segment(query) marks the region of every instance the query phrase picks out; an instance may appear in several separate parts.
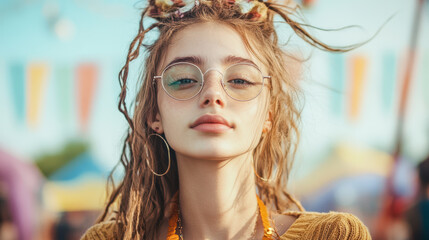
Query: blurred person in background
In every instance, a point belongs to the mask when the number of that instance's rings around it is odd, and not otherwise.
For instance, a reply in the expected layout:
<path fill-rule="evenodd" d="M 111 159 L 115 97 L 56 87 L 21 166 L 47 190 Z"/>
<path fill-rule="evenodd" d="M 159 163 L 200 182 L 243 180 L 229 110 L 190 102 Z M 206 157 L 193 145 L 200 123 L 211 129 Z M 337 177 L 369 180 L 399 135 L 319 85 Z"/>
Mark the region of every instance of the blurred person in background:
<path fill-rule="evenodd" d="M 425 240 L 429 239 L 429 155 L 425 160 L 418 164 L 417 168 L 418 178 L 418 190 L 417 197 L 413 205 L 406 211 L 405 216 L 406 222 L 408 223 L 409 229 L 410 239 L 417 240 Z"/>
<path fill-rule="evenodd" d="M 148 7 L 141 14 L 140 27 L 136 37 L 131 44 L 127 61 L 120 74 L 121 90 L 119 108 L 129 123 L 129 130 L 124 146 L 121 162 L 125 170 L 125 177 L 112 193 L 98 224 L 89 229 L 82 239 L 292 239 L 371 239 L 368 230 L 354 215 L 343 213 L 316 213 L 306 212 L 297 201 L 285 190 L 298 139 L 299 103 L 299 86 L 288 62 L 292 57 L 281 48 L 274 25 L 276 15 L 291 27 L 297 35 L 312 45 L 327 51 L 346 51 L 353 48 L 333 48 L 312 37 L 294 18 L 297 8 L 268 1 L 239 1 L 215 0 L 159 1 L 151 0 Z M 134 114 L 130 117 L 125 100 L 128 88 L 127 83 L 130 62 L 137 58 L 142 45 L 147 47 L 147 58 L 142 78 L 142 85 L 137 95 Z M 159 30 L 159 38 L 148 46 L 144 41 L 146 34 L 153 29 Z M 143 22 L 147 15 L 155 19 L 155 23 L 146 29 Z"/>
<path fill-rule="evenodd" d="M 43 179 L 40 173 L 36 167 L 30 163 L 24 162 L 5 151 L 0 148 L 0 187 L 1 209 L 2 221 L 4 221 L 3 216 L 7 220 L 1 224 L 1 228 L 2 234 L 8 234 L 13 237 L 10 239 L 27 240 L 37 239 L 39 235 L 38 228 L 41 223 L 40 214 L 40 201 L 39 196 Z M 7 239 L 0 235 L 0 240 Z"/>

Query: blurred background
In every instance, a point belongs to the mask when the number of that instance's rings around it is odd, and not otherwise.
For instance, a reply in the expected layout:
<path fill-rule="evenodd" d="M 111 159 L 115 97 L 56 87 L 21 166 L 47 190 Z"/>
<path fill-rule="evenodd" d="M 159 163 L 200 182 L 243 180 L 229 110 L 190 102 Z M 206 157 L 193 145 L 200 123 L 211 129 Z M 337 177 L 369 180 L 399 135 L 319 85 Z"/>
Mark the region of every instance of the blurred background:
<path fill-rule="evenodd" d="M 412 235 L 413 226 L 429 229 L 428 183 L 428 166 L 422 163 L 429 153 L 429 2 L 420 0 L 309 0 L 301 2 L 306 22 L 323 29 L 336 29 L 348 26 L 352 27 L 336 31 L 326 31 L 310 28 L 311 32 L 328 44 L 342 46 L 370 41 L 361 47 L 345 54 L 326 53 L 312 48 L 292 36 L 286 24 L 277 25 L 281 40 L 290 42 L 284 48 L 295 55 L 309 60 L 291 67 L 300 77 L 303 90 L 301 136 L 289 187 L 309 211 L 343 211 L 355 214 L 367 225 L 374 239 L 420 239 Z M 79 239 L 86 229 L 93 224 L 105 202 L 106 177 L 118 161 L 127 124 L 117 109 L 119 87 L 117 76 L 126 56 L 128 47 L 137 30 L 140 10 L 147 2 L 110 0 L 0 0 L 0 239 Z M 130 91 L 136 91 L 137 78 L 143 58 L 132 65 Z M 416 169 L 419 164 L 422 173 L 420 178 Z M 149 34 L 149 41 L 156 38 L 156 34 Z M 424 239 L 429 239 L 429 235 L 422 235 Z"/>

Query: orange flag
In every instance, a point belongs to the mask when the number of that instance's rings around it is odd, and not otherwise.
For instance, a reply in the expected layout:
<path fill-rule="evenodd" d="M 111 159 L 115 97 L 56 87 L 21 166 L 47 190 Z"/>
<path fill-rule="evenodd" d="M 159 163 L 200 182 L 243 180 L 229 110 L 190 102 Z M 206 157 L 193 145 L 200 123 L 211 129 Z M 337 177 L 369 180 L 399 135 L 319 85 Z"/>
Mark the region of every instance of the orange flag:
<path fill-rule="evenodd" d="M 35 127 L 37 124 L 39 118 L 41 106 L 42 99 L 44 95 L 45 88 L 48 76 L 48 65 L 41 63 L 33 63 L 28 66 L 28 77 L 27 81 L 28 87 L 27 91 L 28 95 L 27 100 L 27 118 L 28 122 L 31 127 Z"/>
<path fill-rule="evenodd" d="M 367 63 L 367 59 L 362 56 L 356 56 L 351 58 L 351 75 L 350 94 L 350 98 L 349 117 L 352 121 L 356 121 L 359 116 L 362 100 L 362 96 L 363 92 L 365 75 L 366 71 Z"/>
<path fill-rule="evenodd" d="M 80 125 L 82 130 L 86 131 L 89 119 L 91 113 L 91 109 L 97 82 L 98 76 L 98 70 L 96 65 L 92 63 L 85 63 L 81 64 L 77 67 L 76 74 L 76 81 L 77 85 L 76 90 L 76 94 L 78 102 L 77 107 L 78 105 L 78 110 Z"/>

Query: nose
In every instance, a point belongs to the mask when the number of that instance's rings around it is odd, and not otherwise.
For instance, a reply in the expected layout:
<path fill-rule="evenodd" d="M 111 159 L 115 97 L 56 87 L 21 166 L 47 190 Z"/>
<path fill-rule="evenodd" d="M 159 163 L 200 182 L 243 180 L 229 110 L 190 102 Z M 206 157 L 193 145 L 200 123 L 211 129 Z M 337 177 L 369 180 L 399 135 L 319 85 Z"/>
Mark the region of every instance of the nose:
<path fill-rule="evenodd" d="M 201 107 L 214 106 L 224 107 L 226 102 L 226 96 L 222 84 L 222 74 L 218 70 L 212 69 L 208 69 L 204 74 L 204 83 L 203 88 L 200 95 L 200 102 L 199 102 Z"/>

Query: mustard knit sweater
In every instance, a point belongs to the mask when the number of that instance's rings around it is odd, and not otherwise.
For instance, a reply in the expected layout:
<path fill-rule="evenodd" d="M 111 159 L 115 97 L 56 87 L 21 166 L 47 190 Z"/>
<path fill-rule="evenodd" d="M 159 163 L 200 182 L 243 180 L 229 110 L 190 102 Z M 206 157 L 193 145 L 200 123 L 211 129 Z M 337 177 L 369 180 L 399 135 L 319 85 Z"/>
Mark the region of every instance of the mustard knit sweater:
<path fill-rule="evenodd" d="M 363 240 L 372 239 L 367 229 L 360 220 L 351 214 L 334 212 L 326 213 L 302 212 L 289 212 L 285 214 L 297 217 L 295 221 L 285 233 L 279 238 L 282 240 L 312 240 L 333 239 L 337 240 L 341 239 L 356 239 Z M 107 222 L 103 222 L 93 226 L 84 235 L 81 240 L 108 240 L 117 239 L 118 225 L 113 221 L 109 221 Z"/>

